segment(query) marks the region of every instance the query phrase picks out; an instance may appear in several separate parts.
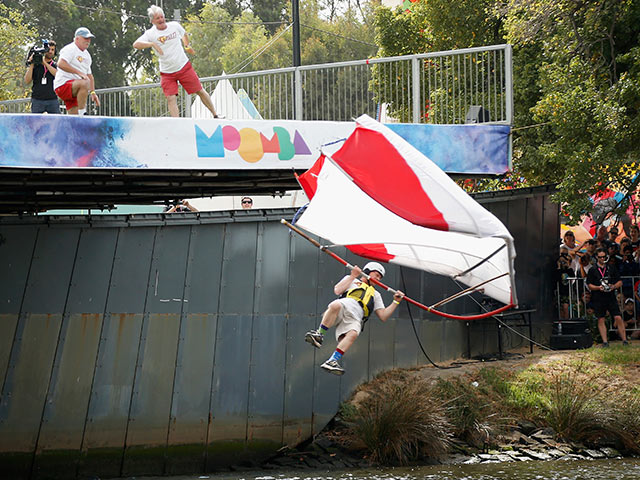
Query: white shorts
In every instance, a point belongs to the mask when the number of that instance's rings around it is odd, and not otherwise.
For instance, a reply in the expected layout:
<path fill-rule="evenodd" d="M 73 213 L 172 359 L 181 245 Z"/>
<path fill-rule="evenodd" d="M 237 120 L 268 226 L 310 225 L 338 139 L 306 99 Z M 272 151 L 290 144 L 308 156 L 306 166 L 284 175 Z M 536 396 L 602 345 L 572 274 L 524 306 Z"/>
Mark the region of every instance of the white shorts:
<path fill-rule="evenodd" d="M 343 303 L 341 298 L 340 300 L 336 300 L 340 303 L 341 307 L 336 319 L 335 330 L 336 341 L 339 341 L 340 337 L 348 332 L 348 331 L 353 330 L 359 335 L 362 328 L 362 317 L 358 318 Z"/>

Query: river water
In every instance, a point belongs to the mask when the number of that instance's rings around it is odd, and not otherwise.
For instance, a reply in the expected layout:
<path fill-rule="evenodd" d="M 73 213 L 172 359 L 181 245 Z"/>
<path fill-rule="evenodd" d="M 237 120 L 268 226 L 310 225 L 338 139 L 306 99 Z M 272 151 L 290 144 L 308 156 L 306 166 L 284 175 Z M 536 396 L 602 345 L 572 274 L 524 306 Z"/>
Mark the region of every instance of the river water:
<path fill-rule="evenodd" d="M 367 470 L 295 472 L 255 472 L 163 477 L 143 477 L 147 480 L 194 480 L 199 479 L 222 480 L 640 480 L 640 457 L 611 460 L 570 460 L 514 462 L 504 463 L 491 463 L 471 465 L 428 466 L 407 468 L 394 468 Z"/>

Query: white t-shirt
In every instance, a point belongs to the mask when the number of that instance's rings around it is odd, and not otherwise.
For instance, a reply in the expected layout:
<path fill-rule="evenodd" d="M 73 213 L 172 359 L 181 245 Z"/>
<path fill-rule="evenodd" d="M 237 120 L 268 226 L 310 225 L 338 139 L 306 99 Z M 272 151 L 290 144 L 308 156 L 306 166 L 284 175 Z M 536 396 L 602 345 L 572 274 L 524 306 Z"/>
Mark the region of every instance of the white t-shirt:
<path fill-rule="evenodd" d="M 355 318 L 362 320 L 364 316 L 363 310 L 360 304 L 357 300 L 350 298 L 342 298 L 341 300 L 343 307 L 347 309 L 351 315 Z M 374 312 L 379 309 L 384 309 L 385 306 L 380 293 L 376 290 L 374 294 L 374 301 L 373 310 Z M 352 281 L 347 290 L 348 291 L 361 285 L 361 281 L 357 279 Z M 348 276 L 343 277 L 347 278 Z"/>
<path fill-rule="evenodd" d="M 164 54 L 158 56 L 160 72 L 165 73 L 174 73 L 182 69 L 189 60 L 183 48 L 182 39 L 185 33 L 184 28 L 177 22 L 171 21 L 166 23 L 167 27 L 163 30 L 158 30 L 155 25 L 135 41 L 158 43 Z"/>
<path fill-rule="evenodd" d="M 92 74 L 91 66 L 92 60 L 88 50 L 81 50 L 76 44 L 72 42 L 61 49 L 59 54 L 58 67 L 54 83 L 54 90 L 56 89 L 70 80 L 82 79 L 79 75 L 64 71 L 59 65 L 62 58 L 74 68 L 88 75 Z"/>

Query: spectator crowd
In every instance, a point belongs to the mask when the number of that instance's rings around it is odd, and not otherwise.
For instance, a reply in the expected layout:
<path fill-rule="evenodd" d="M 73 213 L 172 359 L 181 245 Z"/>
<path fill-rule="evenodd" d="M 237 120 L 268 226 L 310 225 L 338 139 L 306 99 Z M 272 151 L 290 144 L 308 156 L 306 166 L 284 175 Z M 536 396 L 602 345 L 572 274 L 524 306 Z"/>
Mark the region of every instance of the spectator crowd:
<path fill-rule="evenodd" d="M 640 338 L 640 269 L 640 230 L 637 224 L 631 225 L 627 232 L 613 223 L 609 228 L 601 224 L 597 229 L 595 237 L 578 243 L 572 230 L 566 230 L 561 240 L 554 276 L 559 319 L 563 320 L 579 316 L 593 316 L 597 321 L 597 327 L 604 346 L 608 346 L 609 333 L 616 334 L 626 345 L 630 338 Z M 606 327 L 609 321 L 611 331 Z"/>

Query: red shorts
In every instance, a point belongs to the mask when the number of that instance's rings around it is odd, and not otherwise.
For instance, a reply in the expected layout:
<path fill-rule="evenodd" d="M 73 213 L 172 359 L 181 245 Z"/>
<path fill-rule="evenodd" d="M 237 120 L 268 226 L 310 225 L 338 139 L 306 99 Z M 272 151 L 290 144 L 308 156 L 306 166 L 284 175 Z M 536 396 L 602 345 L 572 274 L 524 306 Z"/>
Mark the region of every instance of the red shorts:
<path fill-rule="evenodd" d="M 60 99 L 64 101 L 67 111 L 70 109 L 78 106 L 77 98 L 73 96 L 72 91 L 72 87 L 74 80 L 70 80 L 65 83 L 56 89 L 55 88 L 55 92 Z"/>
<path fill-rule="evenodd" d="M 189 94 L 192 94 L 202 90 L 202 86 L 198 77 L 190 62 L 189 62 L 180 70 L 173 73 L 161 73 L 161 87 L 166 97 L 178 94 L 178 81 Z"/>

